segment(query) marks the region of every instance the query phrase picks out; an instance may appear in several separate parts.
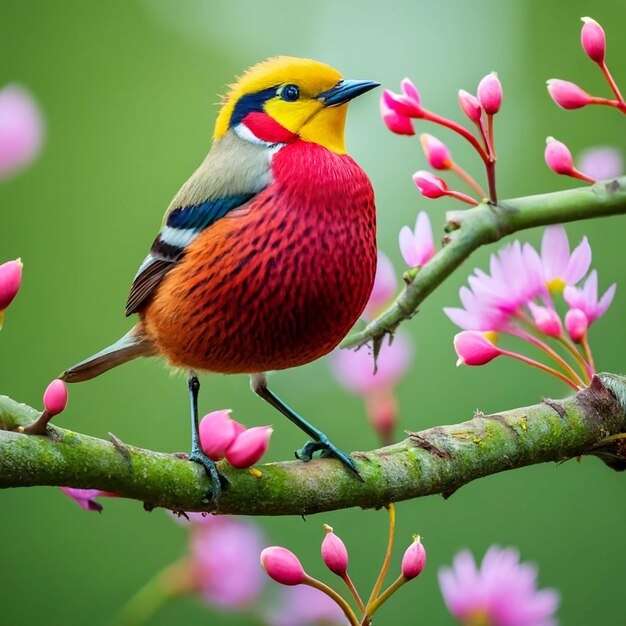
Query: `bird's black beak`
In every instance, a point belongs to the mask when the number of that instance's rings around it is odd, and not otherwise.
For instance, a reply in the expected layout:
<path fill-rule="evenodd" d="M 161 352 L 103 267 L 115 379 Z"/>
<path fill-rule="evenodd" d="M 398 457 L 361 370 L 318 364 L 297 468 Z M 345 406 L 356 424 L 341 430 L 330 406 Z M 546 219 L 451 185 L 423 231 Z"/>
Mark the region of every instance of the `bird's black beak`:
<path fill-rule="evenodd" d="M 318 95 L 317 99 L 321 100 L 325 106 L 329 107 L 341 105 L 366 92 L 376 87 L 380 86 L 380 83 L 373 81 L 351 80 L 341 80 L 332 88 Z"/>

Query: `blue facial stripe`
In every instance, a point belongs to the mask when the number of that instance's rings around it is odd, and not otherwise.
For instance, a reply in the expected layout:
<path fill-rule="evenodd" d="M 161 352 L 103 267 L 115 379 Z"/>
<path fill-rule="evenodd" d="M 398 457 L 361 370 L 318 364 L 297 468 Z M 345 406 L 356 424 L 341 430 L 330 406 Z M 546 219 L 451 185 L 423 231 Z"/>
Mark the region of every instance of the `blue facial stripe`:
<path fill-rule="evenodd" d="M 278 87 L 271 87 L 255 93 L 243 95 L 236 103 L 230 120 L 229 126 L 234 127 L 241 123 L 247 114 L 254 112 L 262 112 L 267 101 L 277 95 Z"/>

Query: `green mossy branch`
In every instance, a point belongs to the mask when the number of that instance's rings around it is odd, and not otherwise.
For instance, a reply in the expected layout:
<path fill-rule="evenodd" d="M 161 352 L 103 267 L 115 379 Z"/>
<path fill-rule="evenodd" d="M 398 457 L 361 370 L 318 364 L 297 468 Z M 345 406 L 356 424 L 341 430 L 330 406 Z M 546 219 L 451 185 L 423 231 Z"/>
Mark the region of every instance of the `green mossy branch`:
<path fill-rule="evenodd" d="M 368 323 L 364 329 L 348 336 L 340 346 L 344 348 L 358 347 L 372 341 L 375 353 L 386 334 L 392 335 L 401 323 L 415 315 L 420 304 L 458 267 L 479 247 L 495 242 L 512 233 L 530 228 L 612 215 L 626 214 L 626 177 L 581 188 L 502 201 L 495 205 L 484 203 L 475 208 L 447 213 L 447 228 L 449 232 L 444 238 L 444 247 L 422 268 L 389 308 L 377 318 Z"/>
<path fill-rule="evenodd" d="M 620 435 L 626 431 L 626 378 L 603 373 L 595 378 L 589 388 L 563 400 L 546 400 L 536 405 L 491 415 L 476 414 L 473 419 L 459 424 L 438 427 L 410 434 L 404 441 L 378 450 L 352 453 L 365 482 L 360 483 L 335 460 L 321 459 L 306 463 L 295 461 L 258 465 L 259 475 L 220 463 L 220 469 L 230 483 L 220 499 L 218 513 L 229 514 L 270 515 L 302 515 L 356 506 L 379 507 L 389 502 L 437 494 L 448 495 L 475 479 L 507 470 L 545 462 L 558 462 L 588 454 L 597 455 L 616 470 L 626 467 L 626 447 Z M 0 488 L 42 485 L 100 489 L 144 502 L 147 508 L 160 506 L 177 511 L 208 511 L 207 491 L 209 484 L 200 466 L 179 457 L 128 446 L 115 439 L 106 441 L 54 427 L 46 436 L 24 434 L 18 431 L 38 417 L 38 412 L 7 397 L 0 397 Z"/>

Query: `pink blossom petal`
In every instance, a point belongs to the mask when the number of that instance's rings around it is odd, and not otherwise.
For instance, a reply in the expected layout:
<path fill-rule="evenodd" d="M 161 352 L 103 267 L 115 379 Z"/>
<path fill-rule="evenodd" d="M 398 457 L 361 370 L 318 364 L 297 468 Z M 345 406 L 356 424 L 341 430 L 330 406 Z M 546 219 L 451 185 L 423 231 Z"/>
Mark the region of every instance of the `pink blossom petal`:
<path fill-rule="evenodd" d="M 616 291 L 616 285 L 614 282 L 607 290 L 601 298 L 596 308 L 595 315 L 595 319 L 601 317 L 606 311 L 612 302 Z"/>
<path fill-rule="evenodd" d="M 93 489 L 82 489 L 67 487 L 59 487 L 63 492 L 72 499 L 83 509 L 87 511 L 92 511 L 101 512 L 103 508 L 102 505 L 95 501 L 95 497 L 118 497 L 117 495 L 109 492 Z"/>
<path fill-rule="evenodd" d="M 409 337 L 404 332 L 400 331 L 395 335 L 391 345 L 385 342 L 381 347 L 378 358 L 376 374 L 374 371 L 374 359 L 367 347 L 356 350 L 347 350 L 339 349 L 331 353 L 329 364 L 336 379 L 345 387 L 358 396 L 365 396 L 374 391 L 387 388 L 396 385 L 409 369 L 413 359 L 413 346 Z"/>
<path fill-rule="evenodd" d="M 197 568 L 197 587 L 209 604 L 222 608 L 237 610 L 246 610 L 257 600 L 265 581 L 258 560 L 263 544 L 263 538 L 257 527 L 251 523 L 230 518 L 221 517 L 214 523 L 194 526 L 191 536 L 191 556 Z"/>
<path fill-rule="evenodd" d="M 562 225 L 551 225 L 546 228 L 542 239 L 541 254 L 544 270 L 544 276 L 546 283 L 565 274 L 568 265 L 570 249 L 566 231 Z"/>
<path fill-rule="evenodd" d="M 586 235 L 579 245 L 575 248 L 570 257 L 565 271 L 563 277 L 566 284 L 576 284 L 585 276 L 591 264 L 592 256 L 592 252 Z"/>
<path fill-rule="evenodd" d="M 600 146 L 584 150 L 578 157 L 578 169 L 591 178 L 598 180 L 605 180 L 615 178 L 624 174 L 624 160 L 621 152 L 614 148 L 608 146 L 604 147 Z"/>
<path fill-rule="evenodd" d="M 0 179 L 5 177 L 24 167 L 32 161 L 39 153 L 43 138 L 43 120 L 39 108 L 30 93 L 24 88 L 18 85 L 8 85 L 0 91 Z"/>

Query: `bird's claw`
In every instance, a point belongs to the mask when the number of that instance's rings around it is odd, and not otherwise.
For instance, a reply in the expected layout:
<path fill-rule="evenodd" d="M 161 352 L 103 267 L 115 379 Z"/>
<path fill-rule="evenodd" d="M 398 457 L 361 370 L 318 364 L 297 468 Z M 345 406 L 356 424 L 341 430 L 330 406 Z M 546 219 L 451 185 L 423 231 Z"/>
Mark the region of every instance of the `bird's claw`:
<path fill-rule="evenodd" d="M 363 478 L 359 472 L 353 459 L 347 454 L 339 449 L 327 440 L 320 441 L 309 441 L 300 449 L 295 452 L 296 458 L 306 462 L 311 460 L 315 452 L 321 452 L 321 456 L 326 458 L 331 457 L 340 461 L 359 481 L 364 482 Z"/>
<path fill-rule="evenodd" d="M 201 464 L 204 468 L 208 478 L 211 482 L 211 491 L 207 496 L 210 501 L 211 509 L 216 509 L 223 489 L 227 488 L 228 484 L 227 480 L 217 469 L 215 462 L 209 458 L 202 452 L 198 450 L 192 450 L 188 460 Z"/>

